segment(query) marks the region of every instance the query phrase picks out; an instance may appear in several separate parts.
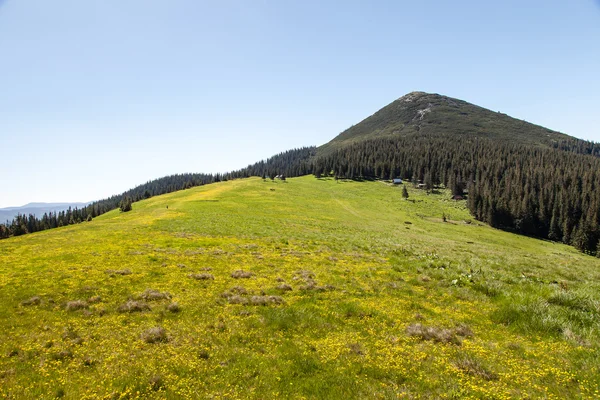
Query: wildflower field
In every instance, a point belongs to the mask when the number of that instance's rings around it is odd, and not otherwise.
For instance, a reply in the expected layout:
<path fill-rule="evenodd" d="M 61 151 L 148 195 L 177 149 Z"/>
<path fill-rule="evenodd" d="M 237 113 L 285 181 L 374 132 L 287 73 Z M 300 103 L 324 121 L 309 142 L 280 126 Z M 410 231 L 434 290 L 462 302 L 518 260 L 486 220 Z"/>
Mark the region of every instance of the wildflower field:
<path fill-rule="evenodd" d="M 473 220 L 462 201 L 451 201 L 449 192 L 428 193 L 408 186 L 409 200 L 402 199 L 402 188 L 382 182 L 337 181 L 309 176 L 279 182 L 254 178 L 218 183 L 135 202 L 130 213 L 110 212 L 92 221 L 0 241 L 0 398 L 19 399 L 253 398 L 334 399 L 371 398 L 424 398 L 555 399 L 600 397 L 600 261 L 566 246 L 500 231 Z"/>

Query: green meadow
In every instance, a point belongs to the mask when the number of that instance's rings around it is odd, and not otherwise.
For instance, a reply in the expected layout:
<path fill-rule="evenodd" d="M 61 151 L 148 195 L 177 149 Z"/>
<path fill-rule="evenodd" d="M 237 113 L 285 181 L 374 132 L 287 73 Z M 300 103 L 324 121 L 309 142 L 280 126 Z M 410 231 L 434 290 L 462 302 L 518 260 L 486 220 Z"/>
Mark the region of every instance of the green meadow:
<path fill-rule="evenodd" d="M 378 181 L 339 181 L 308 176 L 279 181 L 251 178 L 213 184 L 135 202 L 131 212 L 112 211 L 88 222 L 0 241 L 0 397 L 12 399 L 269 398 L 315 399 L 394 398 L 555 399 L 600 397 L 600 261 L 564 245 L 503 232 L 473 220 L 462 201 L 453 201 L 445 189 L 430 194 L 408 185 L 409 199 L 402 199 L 401 187 Z"/>

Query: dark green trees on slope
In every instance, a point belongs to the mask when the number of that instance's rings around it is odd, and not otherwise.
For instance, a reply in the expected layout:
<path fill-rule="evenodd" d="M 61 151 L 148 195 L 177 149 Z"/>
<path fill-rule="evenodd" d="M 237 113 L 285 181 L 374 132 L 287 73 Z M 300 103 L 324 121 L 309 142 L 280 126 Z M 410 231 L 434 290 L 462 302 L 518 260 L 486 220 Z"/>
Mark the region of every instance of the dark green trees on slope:
<path fill-rule="evenodd" d="M 134 201 L 156 195 L 223 180 L 253 176 L 273 177 L 280 175 L 291 177 L 309 174 L 351 179 L 388 179 L 399 177 L 421 183 L 430 190 L 435 184 L 450 187 L 454 196 L 462 196 L 466 190 L 468 208 L 477 219 L 503 229 L 571 244 L 584 252 L 600 254 L 600 144 L 581 140 L 446 96 L 414 92 L 395 101 L 319 148 L 309 147 L 287 151 L 239 170 L 222 175 L 188 174 L 168 176 L 139 186 L 120 195 L 96 202 L 83 209 L 36 218 L 32 216 L 20 216 L 5 225 L 0 225 L 0 238 L 79 222 L 119 207 L 119 203 L 128 196 Z"/>

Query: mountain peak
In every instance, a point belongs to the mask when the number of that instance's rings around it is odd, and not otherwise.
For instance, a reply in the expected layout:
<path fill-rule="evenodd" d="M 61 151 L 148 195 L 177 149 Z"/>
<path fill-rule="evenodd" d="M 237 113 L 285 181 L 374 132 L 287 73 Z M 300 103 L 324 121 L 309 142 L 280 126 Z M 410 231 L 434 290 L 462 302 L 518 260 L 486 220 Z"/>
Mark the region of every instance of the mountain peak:
<path fill-rule="evenodd" d="M 449 135 L 460 135 L 463 140 L 471 137 L 482 137 L 521 144 L 551 146 L 554 142 L 572 138 L 567 135 L 536 125 L 454 98 L 443 95 L 417 91 L 413 91 L 399 98 L 376 112 L 367 118 L 343 132 L 319 149 L 322 154 L 359 141 L 391 136 L 408 136 L 418 134 Z"/>

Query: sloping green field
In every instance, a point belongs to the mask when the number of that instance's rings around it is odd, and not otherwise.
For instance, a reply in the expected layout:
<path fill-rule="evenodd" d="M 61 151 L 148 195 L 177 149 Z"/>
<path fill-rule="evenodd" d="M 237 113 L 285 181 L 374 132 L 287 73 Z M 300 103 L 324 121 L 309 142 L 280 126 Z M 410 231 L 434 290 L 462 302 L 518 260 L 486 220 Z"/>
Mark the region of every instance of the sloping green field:
<path fill-rule="evenodd" d="M 310 177 L 274 182 L 253 178 L 209 185 L 136 202 L 131 213 L 113 211 L 90 222 L 0 241 L 0 397 L 41 399 L 132 398 L 483 398 L 597 398 L 600 394 L 600 261 L 563 245 L 502 232 L 472 220 L 463 203 L 452 201 L 446 192 L 430 194 L 409 187 L 410 200 L 402 200 L 401 189 L 382 182 L 354 182 Z"/>

